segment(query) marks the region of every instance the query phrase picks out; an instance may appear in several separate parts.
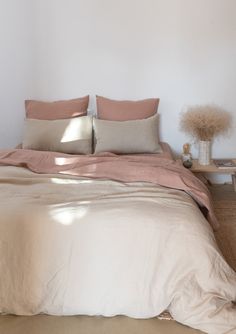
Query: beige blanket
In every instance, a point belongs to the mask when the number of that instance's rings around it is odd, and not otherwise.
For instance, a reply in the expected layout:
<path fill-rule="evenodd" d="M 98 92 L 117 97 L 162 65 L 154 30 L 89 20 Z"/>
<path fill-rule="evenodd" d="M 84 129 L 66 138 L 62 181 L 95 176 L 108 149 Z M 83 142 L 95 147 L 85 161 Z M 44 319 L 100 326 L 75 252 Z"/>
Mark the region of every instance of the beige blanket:
<path fill-rule="evenodd" d="M 82 156 L 78 156 L 53 152 L 45 152 L 19 149 L 0 151 L 0 165 L 4 165 L 21 166 L 26 167 L 32 171 L 38 173 L 55 173 L 79 176 L 93 178 L 105 178 L 125 182 L 133 182 L 142 181 L 149 182 L 171 188 L 183 190 L 191 195 L 198 203 L 201 207 L 205 207 L 207 211 L 207 216 L 209 221 L 214 229 L 218 229 L 218 223 L 215 216 L 209 192 L 205 185 L 188 170 L 170 158 L 168 153 L 161 154 L 137 155 L 116 155 L 111 153 L 107 153 L 100 155 Z"/>
<path fill-rule="evenodd" d="M 178 321 L 211 334 L 236 333 L 236 310 L 231 301 L 236 300 L 236 275 L 223 258 L 217 246 L 210 226 L 191 197 L 182 191 L 155 185 L 147 182 L 136 182 L 128 183 L 101 179 L 81 178 L 74 176 L 55 174 L 36 174 L 24 168 L 8 167 L 0 167 L 0 312 L 28 315 L 42 313 L 61 315 L 81 314 L 110 316 L 121 314 L 137 318 L 147 318 L 156 316 L 167 308 L 174 318 Z"/>

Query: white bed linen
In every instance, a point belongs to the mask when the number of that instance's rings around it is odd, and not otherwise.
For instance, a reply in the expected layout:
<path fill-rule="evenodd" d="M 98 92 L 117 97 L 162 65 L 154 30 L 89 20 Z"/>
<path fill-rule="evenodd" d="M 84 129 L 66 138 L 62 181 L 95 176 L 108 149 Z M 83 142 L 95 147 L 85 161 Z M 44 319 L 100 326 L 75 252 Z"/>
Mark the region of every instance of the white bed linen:
<path fill-rule="evenodd" d="M 0 166 L 0 312 L 27 315 L 42 313 L 57 315 L 85 314 L 110 316 L 121 314 L 137 318 L 147 318 L 156 316 L 167 308 L 177 321 L 213 334 L 236 333 L 236 309 L 230 301 L 236 300 L 236 274 L 226 263 L 217 247 L 211 227 L 202 215 L 193 200 L 182 191 L 169 189 L 141 182 L 127 184 L 106 180 L 83 179 L 69 176 L 35 174 L 23 168 Z"/>

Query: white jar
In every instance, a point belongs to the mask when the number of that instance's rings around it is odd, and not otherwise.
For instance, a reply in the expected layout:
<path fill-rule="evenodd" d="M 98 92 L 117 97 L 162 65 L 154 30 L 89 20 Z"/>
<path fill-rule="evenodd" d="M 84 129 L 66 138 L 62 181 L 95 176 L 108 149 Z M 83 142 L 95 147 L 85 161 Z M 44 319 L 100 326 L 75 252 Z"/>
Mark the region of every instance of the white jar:
<path fill-rule="evenodd" d="M 210 153 L 211 147 L 211 142 L 209 141 L 199 141 L 199 154 L 198 161 L 200 165 L 208 165 L 210 164 L 211 152 Z"/>

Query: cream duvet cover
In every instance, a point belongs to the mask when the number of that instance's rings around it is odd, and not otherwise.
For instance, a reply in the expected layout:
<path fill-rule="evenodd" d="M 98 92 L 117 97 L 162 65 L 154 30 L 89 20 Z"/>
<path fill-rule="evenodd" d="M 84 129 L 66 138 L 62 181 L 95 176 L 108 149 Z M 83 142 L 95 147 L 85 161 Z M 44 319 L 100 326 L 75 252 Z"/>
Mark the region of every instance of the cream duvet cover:
<path fill-rule="evenodd" d="M 162 187 L 146 182 L 135 182 L 127 183 L 101 179 L 100 180 L 53 174 L 36 174 L 24 168 L 5 166 L 0 169 L 0 313 L 11 313 L 21 315 L 44 313 L 55 315 L 68 315 L 79 314 L 112 316 L 121 314 L 137 318 L 155 317 L 167 308 L 177 321 L 211 334 L 236 333 L 236 309 L 233 302 L 236 298 L 236 274 L 226 263 L 217 247 L 211 227 L 191 197 L 183 191 Z"/>

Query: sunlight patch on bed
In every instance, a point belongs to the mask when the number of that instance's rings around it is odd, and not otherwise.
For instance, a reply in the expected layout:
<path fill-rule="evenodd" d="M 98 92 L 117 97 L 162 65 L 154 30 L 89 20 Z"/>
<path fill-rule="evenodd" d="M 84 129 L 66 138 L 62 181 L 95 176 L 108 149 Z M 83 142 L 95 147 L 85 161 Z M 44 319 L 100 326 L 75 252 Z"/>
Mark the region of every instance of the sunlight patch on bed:
<path fill-rule="evenodd" d="M 87 125 L 83 123 L 76 119 L 72 119 L 66 128 L 62 136 L 61 143 L 63 143 L 75 141 L 82 139 L 84 139 L 84 133 L 85 135 L 87 131 L 86 126 Z"/>
<path fill-rule="evenodd" d="M 78 182 L 82 183 L 87 184 L 85 183 L 90 183 L 94 182 L 94 180 L 88 179 L 84 180 L 81 180 Z"/>
<path fill-rule="evenodd" d="M 54 210 L 50 212 L 50 214 L 54 221 L 55 221 L 63 225 L 67 226 L 77 222 L 80 219 L 85 216 L 88 210 L 88 208 L 84 207 L 80 206 L 82 207 L 77 207 L 76 209 L 72 208 L 63 208 Z"/>
<path fill-rule="evenodd" d="M 69 179 L 55 178 L 51 178 L 51 182 L 57 184 L 80 184 L 78 183 L 82 184 L 91 183 L 94 181 L 90 180 L 86 180 L 88 179 L 84 180 L 82 179 L 75 180 Z"/>
<path fill-rule="evenodd" d="M 55 158 L 55 164 L 61 166 L 68 164 L 70 164 L 74 161 L 70 161 L 72 160 L 68 158 L 58 157 L 59 158 Z"/>
<path fill-rule="evenodd" d="M 52 183 L 59 184 L 78 184 L 79 180 L 64 179 L 56 178 L 51 178 Z"/>

